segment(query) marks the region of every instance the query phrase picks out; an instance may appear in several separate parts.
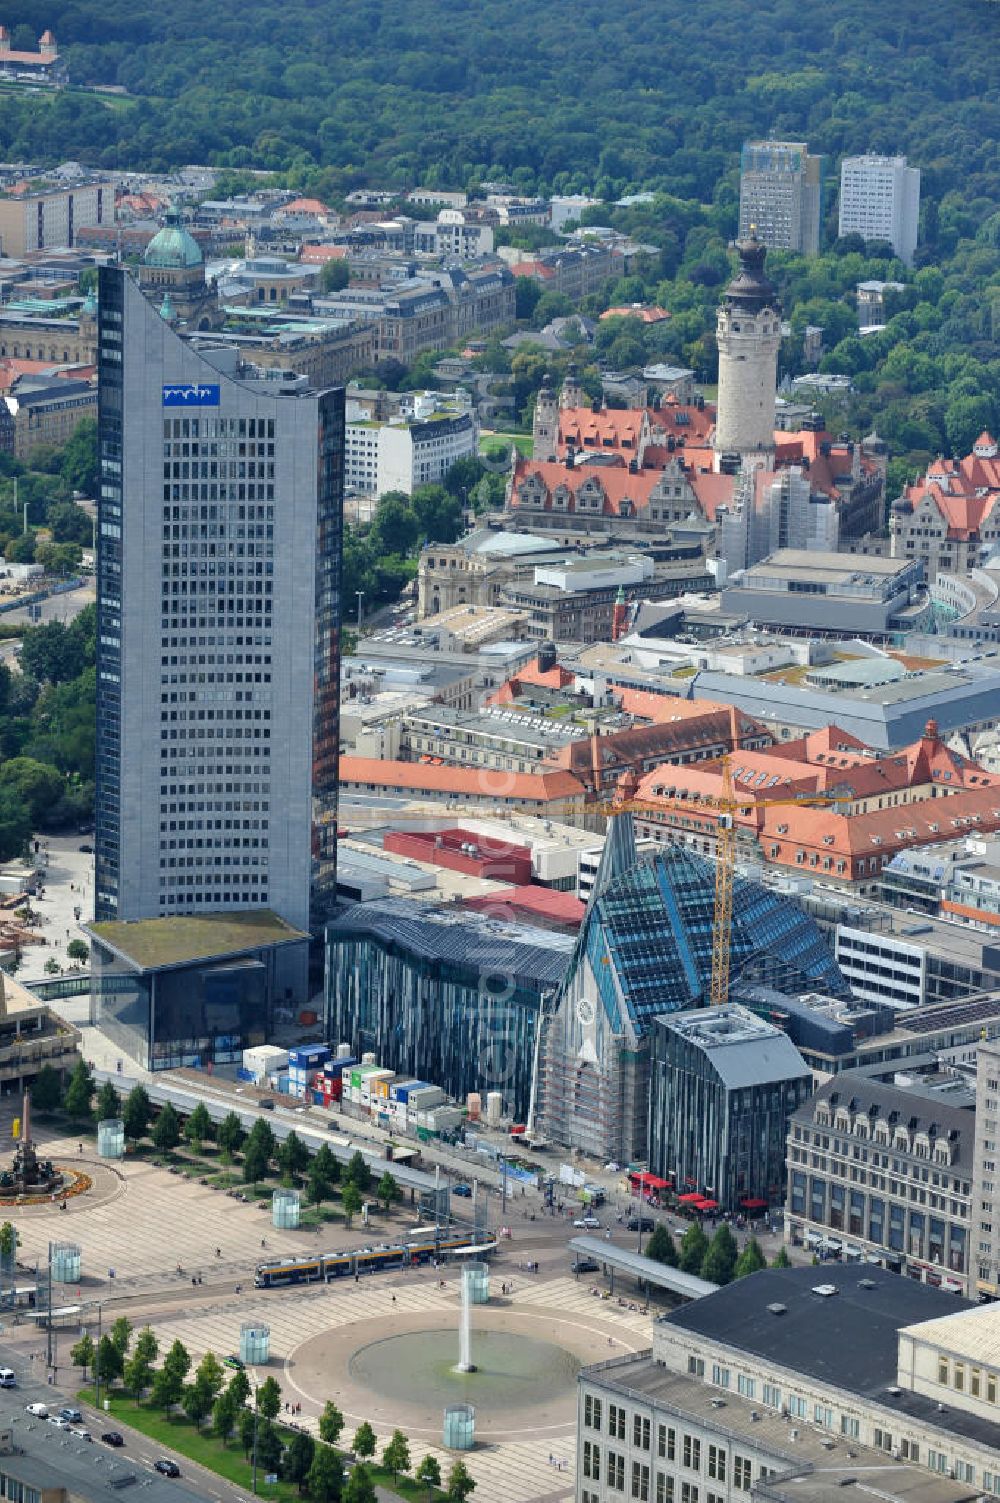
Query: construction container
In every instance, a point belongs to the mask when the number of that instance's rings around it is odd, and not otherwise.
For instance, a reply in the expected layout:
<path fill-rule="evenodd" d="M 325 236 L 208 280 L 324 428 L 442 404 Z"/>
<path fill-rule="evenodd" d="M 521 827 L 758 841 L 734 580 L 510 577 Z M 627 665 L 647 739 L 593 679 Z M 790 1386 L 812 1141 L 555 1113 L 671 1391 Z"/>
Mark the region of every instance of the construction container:
<path fill-rule="evenodd" d="M 411 1108 L 421 1111 L 431 1108 L 443 1103 L 447 1100 L 446 1094 L 440 1086 L 426 1084 L 411 1090 L 408 1094 L 408 1104 Z"/>
<path fill-rule="evenodd" d="M 489 1127 L 498 1127 L 502 1119 L 503 1102 L 501 1093 L 497 1091 L 492 1091 L 487 1094 L 486 1103 L 486 1122 Z"/>
<path fill-rule="evenodd" d="M 467 1113 L 469 1122 L 479 1122 L 481 1113 L 481 1095 L 477 1092 L 469 1092 L 467 1096 Z"/>
<path fill-rule="evenodd" d="M 352 1055 L 351 1046 L 347 1042 L 336 1045 L 335 1059 L 342 1063 L 351 1061 Z"/>
<path fill-rule="evenodd" d="M 273 1045 L 260 1045 L 245 1049 L 242 1053 L 242 1065 L 257 1078 L 263 1078 L 286 1068 L 288 1064 L 288 1051 Z"/>

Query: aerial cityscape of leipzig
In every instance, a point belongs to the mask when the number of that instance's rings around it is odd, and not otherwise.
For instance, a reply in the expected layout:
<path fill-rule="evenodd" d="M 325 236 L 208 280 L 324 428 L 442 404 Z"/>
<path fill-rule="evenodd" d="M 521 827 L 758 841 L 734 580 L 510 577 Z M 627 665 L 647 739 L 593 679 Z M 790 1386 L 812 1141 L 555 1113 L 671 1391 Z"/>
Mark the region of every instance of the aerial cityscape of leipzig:
<path fill-rule="evenodd" d="M 296 0 L 144 7 L 113 0 L 14 0 L 0 15 L 0 1501 L 30 1503 L 872 1503 L 982 1503 L 1000 1491 L 1000 0 L 832 0 L 818 12 L 789 0 L 527 5 L 524 0 Z"/>

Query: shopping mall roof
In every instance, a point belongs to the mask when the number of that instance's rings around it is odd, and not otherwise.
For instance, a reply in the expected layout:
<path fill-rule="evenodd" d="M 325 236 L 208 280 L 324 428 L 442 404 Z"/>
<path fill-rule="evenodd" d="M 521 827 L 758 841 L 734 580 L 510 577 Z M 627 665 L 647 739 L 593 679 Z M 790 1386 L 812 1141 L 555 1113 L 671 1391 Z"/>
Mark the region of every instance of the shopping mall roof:
<path fill-rule="evenodd" d="M 174 916 L 142 920 L 101 922 L 83 926 L 94 941 L 108 948 L 138 970 L 170 969 L 195 962 L 239 956 L 258 950 L 308 939 L 308 935 L 294 928 L 268 908 L 200 915 Z"/>

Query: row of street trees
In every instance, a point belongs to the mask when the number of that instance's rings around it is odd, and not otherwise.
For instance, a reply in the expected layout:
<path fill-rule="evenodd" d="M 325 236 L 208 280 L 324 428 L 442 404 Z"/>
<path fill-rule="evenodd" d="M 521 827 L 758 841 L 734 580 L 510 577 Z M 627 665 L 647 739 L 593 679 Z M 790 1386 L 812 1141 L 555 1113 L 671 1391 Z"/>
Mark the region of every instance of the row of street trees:
<path fill-rule="evenodd" d="M 293 1129 L 280 1144 L 269 1122 L 259 1117 L 248 1135 L 235 1111 L 230 1113 L 216 1126 L 202 1101 L 183 1118 L 169 1101 L 156 1112 L 145 1087 L 137 1083 L 122 1100 L 112 1080 L 97 1087 L 87 1061 L 80 1059 L 64 1087 L 58 1072 L 47 1065 L 40 1070 L 32 1090 L 33 1105 L 44 1112 L 60 1108 L 76 1123 L 88 1118 L 98 1121 L 121 1116 L 126 1137 L 135 1144 L 148 1135 L 158 1153 L 170 1156 L 184 1141 L 196 1156 L 201 1156 L 207 1143 L 217 1146 L 219 1164 L 229 1170 L 241 1153 L 243 1183 L 255 1186 L 268 1177 L 274 1166 L 285 1185 L 303 1184 L 307 1201 L 317 1207 L 332 1198 L 334 1187 L 339 1185 L 341 1206 L 349 1227 L 372 1192 L 388 1212 L 401 1193 L 398 1182 L 388 1169 L 376 1181 L 367 1160 L 357 1151 L 343 1168 L 326 1143 L 313 1154 Z"/>
<path fill-rule="evenodd" d="M 344 1416 L 332 1401 L 327 1402 L 319 1420 L 319 1440 L 304 1431 L 289 1431 L 277 1423 L 282 1410 L 282 1386 L 271 1375 L 253 1392 L 246 1370 L 239 1368 L 230 1374 L 210 1350 L 195 1367 L 185 1346 L 176 1339 L 156 1367 L 159 1351 L 157 1337 L 148 1325 L 136 1334 L 127 1317 L 121 1315 L 97 1343 L 85 1333 L 71 1349 L 71 1361 L 108 1391 L 119 1388 L 139 1405 L 145 1404 L 175 1417 L 180 1411 L 200 1435 L 207 1429 L 226 1448 L 236 1438 L 248 1461 L 254 1456 L 258 1467 L 296 1485 L 300 1494 L 318 1503 L 375 1503 L 376 1493 L 370 1470 L 363 1464 L 376 1455 L 377 1437 L 371 1424 L 365 1420 L 354 1433 L 351 1449 L 360 1462 L 347 1476 L 338 1446 L 344 1430 Z M 382 1450 L 381 1463 L 395 1478 L 412 1470 L 410 1444 L 403 1431 L 396 1429 Z M 475 1481 L 459 1460 L 447 1475 L 446 1503 L 465 1503 L 475 1489 Z M 438 1460 L 427 1454 L 412 1475 L 427 1491 L 428 1501 L 442 1481 Z"/>
<path fill-rule="evenodd" d="M 767 1267 L 767 1260 L 757 1239 L 750 1237 L 741 1253 L 729 1225 L 725 1221 L 720 1224 L 710 1241 L 700 1222 L 695 1221 L 687 1228 L 678 1248 L 665 1223 L 658 1223 L 645 1249 L 646 1256 L 665 1265 L 672 1266 L 721 1286 Z M 789 1267 L 789 1257 L 782 1246 L 772 1266 Z"/>

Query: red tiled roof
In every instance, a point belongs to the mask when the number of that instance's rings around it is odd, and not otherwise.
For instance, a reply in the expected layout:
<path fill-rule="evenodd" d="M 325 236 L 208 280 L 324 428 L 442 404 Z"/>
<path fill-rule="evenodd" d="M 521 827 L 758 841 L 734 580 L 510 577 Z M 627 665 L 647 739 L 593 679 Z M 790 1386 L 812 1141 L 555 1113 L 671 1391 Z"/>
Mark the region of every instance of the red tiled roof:
<path fill-rule="evenodd" d="M 562 409 L 559 414 L 557 441 L 558 451 L 563 453 L 571 443 L 575 450 L 584 449 L 600 452 L 623 451 L 633 456 L 637 454 L 644 427 L 644 411 L 640 410 L 602 408 L 598 413 L 586 407 Z"/>
<path fill-rule="evenodd" d="M 485 911 L 497 917 L 506 916 L 505 909 L 511 917 L 533 916 L 567 928 L 578 929 L 586 912 L 586 905 L 571 893 L 548 888 L 535 884 L 528 884 L 501 889 L 490 894 L 466 899 L 462 905 L 465 909 L 481 912 Z"/>
<path fill-rule="evenodd" d="M 607 308 L 600 316 L 601 321 L 616 317 L 634 318 L 645 324 L 654 324 L 669 319 L 671 315 L 669 311 L 657 305 L 623 305 Z"/>
<path fill-rule="evenodd" d="M 626 466 L 589 466 L 585 464 L 571 467 L 557 461 L 540 461 L 519 459 L 516 466 L 513 485 L 513 505 L 519 505 L 517 486 L 530 476 L 537 475 L 544 483 L 550 497 L 558 487 L 565 486 L 575 498 L 581 485 L 588 481 L 595 481 L 602 487 L 606 499 L 603 508 L 604 514 L 620 514 L 622 503 L 629 500 L 637 508 L 645 508 L 648 504 L 650 492 L 661 478 L 661 472 L 645 469 L 632 474 Z"/>
<path fill-rule="evenodd" d="M 43 54 L 36 52 L 27 52 L 12 50 L 0 51 L 0 62 L 12 62 L 37 66 L 35 67 L 50 66 L 56 59 L 57 54 L 49 52 Z"/>
<path fill-rule="evenodd" d="M 372 786 L 415 793 L 422 792 L 451 794 L 488 805 L 494 800 L 527 804 L 583 800 L 584 788 L 576 778 L 562 770 L 525 774 L 518 774 L 482 768 L 464 768 L 445 765 L 429 766 L 395 760 L 384 760 L 347 755 L 340 758 L 340 786 Z"/>
<path fill-rule="evenodd" d="M 304 245 L 301 250 L 299 259 L 301 263 L 314 264 L 321 264 L 333 260 L 346 259 L 349 253 L 347 245 Z"/>
<path fill-rule="evenodd" d="M 307 198 L 303 197 L 294 200 L 284 205 L 276 211 L 276 217 L 289 214 L 312 214 L 318 216 L 328 215 L 329 211 L 328 207 L 321 201 L 315 198 Z"/>

